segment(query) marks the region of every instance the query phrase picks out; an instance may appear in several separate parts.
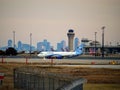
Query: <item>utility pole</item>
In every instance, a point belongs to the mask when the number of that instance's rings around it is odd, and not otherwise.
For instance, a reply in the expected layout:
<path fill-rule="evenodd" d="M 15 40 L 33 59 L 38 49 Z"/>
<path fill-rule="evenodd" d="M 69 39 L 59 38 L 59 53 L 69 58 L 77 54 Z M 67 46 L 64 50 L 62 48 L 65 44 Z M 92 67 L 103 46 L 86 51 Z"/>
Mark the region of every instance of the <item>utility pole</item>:
<path fill-rule="evenodd" d="M 102 58 L 104 58 L 104 32 L 105 26 L 104 26 L 100 29 L 102 29 Z"/>
<path fill-rule="evenodd" d="M 31 53 L 32 47 L 31 49 L 32 45 L 32 33 L 30 33 L 30 55 L 31 57 Z"/>
<path fill-rule="evenodd" d="M 13 46 L 15 49 L 15 31 L 13 31 Z"/>
<path fill-rule="evenodd" d="M 96 56 L 96 36 L 97 32 L 95 32 L 95 58 Z"/>

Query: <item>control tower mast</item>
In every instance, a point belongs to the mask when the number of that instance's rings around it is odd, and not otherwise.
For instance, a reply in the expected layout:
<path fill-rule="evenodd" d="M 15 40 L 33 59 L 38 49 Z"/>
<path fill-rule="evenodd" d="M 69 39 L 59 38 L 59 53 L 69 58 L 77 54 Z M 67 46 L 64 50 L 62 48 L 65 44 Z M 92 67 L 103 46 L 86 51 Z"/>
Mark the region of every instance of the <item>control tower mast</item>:
<path fill-rule="evenodd" d="M 70 31 L 69 29 L 67 34 L 68 38 L 68 45 L 69 51 L 73 51 L 73 44 L 74 34 L 75 36 L 74 30 L 70 29 Z"/>

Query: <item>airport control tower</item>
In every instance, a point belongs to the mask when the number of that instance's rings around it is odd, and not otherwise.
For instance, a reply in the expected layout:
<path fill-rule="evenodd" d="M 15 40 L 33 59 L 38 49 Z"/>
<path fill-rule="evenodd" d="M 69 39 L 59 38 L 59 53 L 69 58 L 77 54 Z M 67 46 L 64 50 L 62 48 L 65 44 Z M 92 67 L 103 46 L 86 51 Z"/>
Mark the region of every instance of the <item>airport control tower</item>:
<path fill-rule="evenodd" d="M 74 30 L 70 29 L 70 31 L 69 29 L 67 34 L 68 38 L 68 45 L 69 51 L 73 51 L 73 44 L 74 34 L 75 36 Z"/>

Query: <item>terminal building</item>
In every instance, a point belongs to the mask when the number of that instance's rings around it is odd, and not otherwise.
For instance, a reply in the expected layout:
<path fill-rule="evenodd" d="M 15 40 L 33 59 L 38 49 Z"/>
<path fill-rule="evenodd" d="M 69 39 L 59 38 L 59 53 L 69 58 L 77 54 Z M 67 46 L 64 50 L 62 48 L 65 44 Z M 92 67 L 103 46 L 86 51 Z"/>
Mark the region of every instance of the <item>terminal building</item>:
<path fill-rule="evenodd" d="M 94 55 L 96 52 L 97 55 L 101 55 L 102 51 L 102 44 L 101 46 L 100 42 L 96 41 L 97 42 L 93 41 L 83 38 L 81 41 L 81 43 L 85 44 L 84 53 L 85 54 L 90 54 Z M 117 46 L 113 45 L 115 46 L 111 45 L 104 45 L 104 53 L 105 55 L 110 54 L 119 54 L 120 52 L 120 45 L 115 45 Z"/>

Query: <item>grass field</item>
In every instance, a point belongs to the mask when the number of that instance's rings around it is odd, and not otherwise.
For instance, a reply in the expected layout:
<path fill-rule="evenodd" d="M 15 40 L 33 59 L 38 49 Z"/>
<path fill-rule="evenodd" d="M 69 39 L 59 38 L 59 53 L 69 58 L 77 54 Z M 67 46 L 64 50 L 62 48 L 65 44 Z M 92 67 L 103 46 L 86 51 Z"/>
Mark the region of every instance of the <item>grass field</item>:
<path fill-rule="evenodd" d="M 14 87 L 13 84 L 13 70 L 14 68 L 26 66 L 26 67 L 30 66 L 28 67 L 36 68 L 36 67 L 49 72 L 64 74 L 68 74 L 74 77 L 74 76 L 78 77 L 82 77 L 87 79 L 87 83 L 85 84 L 84 85 L 84 90 L 120 90 L 120 69 L 109 69 L 101 68 L 103 69 L 97 68 L 93 68 L 77 67 L 57 67 L 51 66 L 53 67 L 49 66 L 45 67 L 44 65 L 44 67 L 39 65 L 40 64 L 32 64 L 16 63 L 0 63 L 0 72 L 5 73 L 5 77 L 3 81 L 3 85 L 1 87 L 0 85 L 0 90 L 18 90 L 13 88 Z"/>
<path fill-rule="evenodd" d="M 85 84 L 84 86 L 84 90 L 120 90 L 120 84 Z"/>

